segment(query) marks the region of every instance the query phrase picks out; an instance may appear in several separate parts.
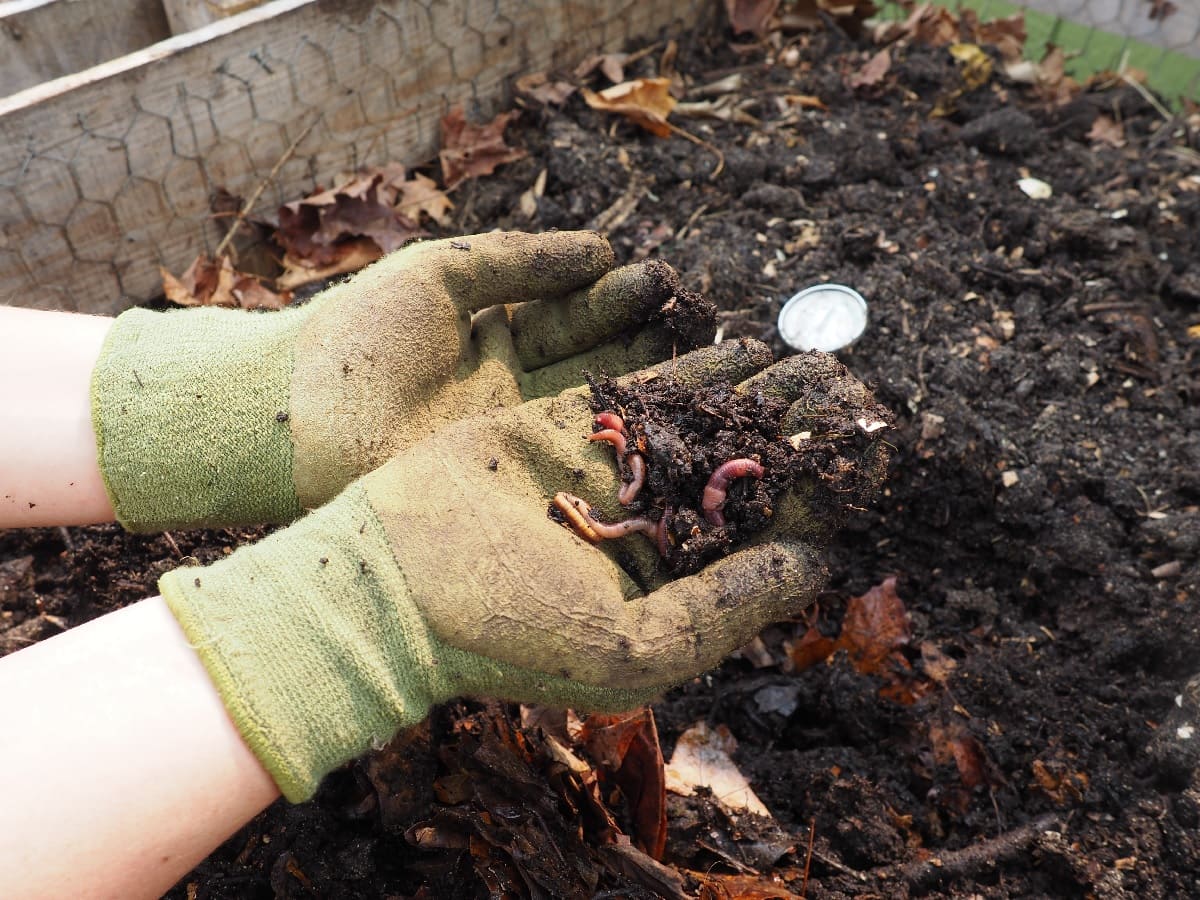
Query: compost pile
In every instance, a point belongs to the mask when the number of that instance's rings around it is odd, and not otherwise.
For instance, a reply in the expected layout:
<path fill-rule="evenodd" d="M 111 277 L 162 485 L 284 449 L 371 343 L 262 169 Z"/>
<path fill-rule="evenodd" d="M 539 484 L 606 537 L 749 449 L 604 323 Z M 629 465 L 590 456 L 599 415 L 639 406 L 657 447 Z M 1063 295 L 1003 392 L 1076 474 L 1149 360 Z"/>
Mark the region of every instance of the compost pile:
<path fill-rule="evenodd" d="M 839 356 L 897 417 L 885 438 L 895 446 L 882 499 L 851 513 L 831 552 L 831 585 L 803 621 L 774 625 L 739 655 L 633 718 L 588 718 L 479 703 L 450 704 L 384 750 L 332 774 L 313 803 L 272 806 L 178 884 L 171 897 L 795 897 L 1180 897 L 1200 893 L 1200 738 L 1194 737 L 1200 691 L 1184 687 L 1200 667 L 1197 590 L 1200 573 L 1200 308 L 1200 161 L 1195 113 L 1172 114 L 1121 76 L 1079 93 L 1045 77 L 1033 87 L 1010 80 L 992 47 L 978 54 L 912 38 L 881 48 L 838 27 L 753 38 L 720 23 L 625 59 L 624 79 L 666 75 L 688 88 L 692 116 L 671 118 L 700 141 L 655 136 L 580 97 L 525 94 L 507 137 L 528 155 L 458 188 L 446 235 L 492 228 L 606 228 L 623 261 L 661 255 L 719 306 L 723 336 L 763 338 L 783 354 L 772 323 L 784 298 L 821 279 L 853 285 L 871 304 L 867 333 Z M 187 554 L 207 563 L 258 532 L 133 536 L 109 527 L 0 534 L 0 651 L 9 651 L 154 592 L 155 579 Z M 698 734 L 716 740 L 759 800 L 677 774 Z M 676 760 L 665 776 L 660 749 Z"/>

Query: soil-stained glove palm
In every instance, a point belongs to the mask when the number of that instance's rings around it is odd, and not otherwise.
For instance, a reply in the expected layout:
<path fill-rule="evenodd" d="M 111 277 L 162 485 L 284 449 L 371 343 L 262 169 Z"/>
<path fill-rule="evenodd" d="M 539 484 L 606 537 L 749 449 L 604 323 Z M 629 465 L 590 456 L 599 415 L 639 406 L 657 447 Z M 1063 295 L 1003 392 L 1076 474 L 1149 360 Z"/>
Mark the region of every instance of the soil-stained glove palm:
<path fill-rule="evenodd" d="M 596 509 L 621 518 L 615 498 L 620 482 L 609 449 L 587 441 L 593 417 L 584 388 L 452 424 L 351 484 L 338 498 L 289 527 L 206 568 L 183 568 L 164 575 L 159 588 L 205 665 L 246 741 L 290 800 L 310 797 L 324 773 L 423 718 L 432 705 L 456 696 L 482 695 L 596 711 L 630 708 L 709 667 L 753 637 L 765 624 L 795 614 L 811 602 L 826 577 L 816 545 L 828 530 L 810 520 L 802 484 L 781 499 L 772 525 L 749 545 L 687 577 L 668 581 L 656 568 L 653 544 L 638 534 L 597 548 L 547 515 L 554 494 L 567 487 L 597 501 Z M 745 388 L 803 395 L 806 369 L 788 360 L 768 368 L 771 353 L 761 344 L 729 342 L 684 356 L 660 369 L 686 386 L 749 378 Z M 859 383 L 845 376 L 851 392 L 867 395 Z"/>
<path fill-rule="evenodd" d="M 286 521 L 332 498 L 347 484 L 451 420 L 551 393 L 580 382 L 582 368 L 621 374 L 670 356 L 675 334 L 654 317 L 666 304 L 680 326 L 671 297 L 686 295 L 670 267 L 658 261 L 611 271 L 613 253 L 604 237 L 587 231 L 542 234 L 496 233 L 410 245 L 302 305 L 273 314 L 205 308 L 161 313 L 134 309 L 116 319 L 93 375 L 92 398 L 100 464 L 119 521 L 131 530 Z M 690 340 L 704 340 L 704 308 L 681 326 L 695 330 Z"/>

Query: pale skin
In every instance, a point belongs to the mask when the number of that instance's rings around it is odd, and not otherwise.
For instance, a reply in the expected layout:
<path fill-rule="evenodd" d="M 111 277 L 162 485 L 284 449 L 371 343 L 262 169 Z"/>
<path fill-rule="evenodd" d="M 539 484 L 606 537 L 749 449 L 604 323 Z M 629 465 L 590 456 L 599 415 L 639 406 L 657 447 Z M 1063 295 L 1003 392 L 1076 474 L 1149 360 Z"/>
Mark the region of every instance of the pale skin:
<path fill-rule="evenodd" d="M 237 829 L 278 797 L 278 789 L 241 739 L 208 676 L 161 598 L 153 597 L 0 659 L 0 854 L 0 896 L 30 898 L 128 898 L 160 896 Z M 97 463 L 89 400 L 90 376 L 112 319 L 0 307 L 0 529 L 110 522 L 114 517 Z"/>

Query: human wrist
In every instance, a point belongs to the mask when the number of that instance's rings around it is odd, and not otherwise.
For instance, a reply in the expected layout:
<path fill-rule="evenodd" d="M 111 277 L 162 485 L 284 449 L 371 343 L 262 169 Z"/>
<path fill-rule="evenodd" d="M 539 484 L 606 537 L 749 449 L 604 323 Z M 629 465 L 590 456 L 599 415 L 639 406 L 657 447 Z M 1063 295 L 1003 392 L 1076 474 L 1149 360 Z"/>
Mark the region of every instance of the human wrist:
<path fill-rule="evenodd" d="M 208 308 L 162 312 L 132 309 L 116 319 L 106 339 L 91 381 L 92 416 L 99 464 L 116 517 L 128 530 L 145 531 L 173 528 L 289 521 L 301 513 L 292 480 L 292 443 L 288 423 L 294 338 L 309 313 L 304 307 L 270 314 Z"/>
<path fill-rule="evenodd" d="M 335 500 L 287 528 L 212 565 L 177 569 L 163 576 L 158 587 L 209 674 L 243 738 L 289 800 L 297 802 L 311 797 L 324 774 L 423 719 L 432 704 L 454 694 L 432 689 L 430 673 L 438 664 L 437 651 L 409 595 L 386 538 L 359 482 L 354 484 Z"/>

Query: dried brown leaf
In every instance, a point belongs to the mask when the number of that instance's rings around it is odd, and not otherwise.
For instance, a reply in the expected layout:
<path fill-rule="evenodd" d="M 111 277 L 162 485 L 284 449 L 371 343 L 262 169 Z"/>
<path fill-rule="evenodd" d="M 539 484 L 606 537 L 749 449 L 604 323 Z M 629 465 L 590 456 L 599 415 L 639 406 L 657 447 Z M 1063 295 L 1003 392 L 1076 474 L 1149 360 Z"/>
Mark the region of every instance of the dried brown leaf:
<path fill-rule="evenodd" d="M 852 73 L 847 80 L 848 86 L 853 89 L 875 86 L 881 82 L 889 70 L 891 65 L 890 48 L 884 47 L 872 56 L 859 71 Z"/>
<path fill-rule="evenodd" d="M 518 93 L 532 98 L 545 105 L 560 105 L 578 90 L 576 86 L 568 82 L 562 81 L 551 81 L 546 73 L 542 72 L 519 77 L 514 84 Z"/>
<path fill-rule="evenodd" d="M 795 671 L 799 672 L 827 659 L 835 650 L 836 644 L 835 640 L 822 634 L 814 625 L 796 642 L 788 642 L 785 646 Z"/>
<path fill-rule="evenodd" d="M 598 93 L 585 89 L 581 92 L 589 106 L 602 111 L 620 114 L 659 137 L 668 137 L 673 129 L 667 122 L 667 117 L 676 105 L 676 99 L 670 93 L 670 78 L 642 78 L 618 84 Z"/>
<path fill-rule="evenodd" d="M 203 254 L 195 259 L 182 276 L 177 278 L 164 268 L 160 268 L 166 298 L 171 302 L 184 306 L 215 306 L 250 309 L 280 309 L 291 300 L 291 293 L 284 288 L 280 294 L 268 288 L 255 276 L 236 271 L 229 256 L 223 254 L 215 260 Z"/>
<path fill-rule="evenodd" d="M 331 248 L 332 261 L 316 264 L 309 260 L 287 255 L 283 259 L 284 273 L 276 279 L 276 286 L 284 290 L 294 290 L 300 286 L 341 274 L 356 271 L 381 257 L 382 252 L 377 244 L 368 237 L 340 242 Z"/>
<path fill-rule="evenodd" d="M 402 215 L 413 221 L 419 221 L 420 214 L 424 214 L 440 225 L 448 225 L 450 220 L 450 212 L 455 206 L 433 180 L 419 173 L 414 173 L 413 178 L 397 185 L 400 194 L 394 203 L 395 209 Z"/>
<path fill-rule="evenodd" d="M 520 115 L 519 111 L 502 112 L 486 124 L 478 125 L 467 121 L 461 106 L 456 106 L 441 120 L 442 146 L 439 156 L 446 190 L 451 190 L 466 180 L 490 174 L 500 165 L 524 158 L 527 154 L 524 150 L 508 146 L 504 139 L 504 132 L 510 122 Z"/>
<path fill-rule="evenodd" d="M 638 844 L 652 858 L 660 860 L 665 849 L 667 831 L 664 763 L 652 710 L 645 708 L 633 714 L 621 715 L 592 715 L 585 721 L 581 738 L 589 753 L 613 774 L 613 780 L 621 789 L 631 808 Z"/>
<path fill-rule="evenodd" d="M 725 0 L 725 6 L 730 22 L 735 34 L 751 33 L 759 37 L 766 36 L 772 20 L 780 4 L 780 0 Z"/>
<path fill-rule="evenodd" d="M 836 649 L 844 649 L 857 670 L 864 674 L 887 674 L 898 663 L 907 668 L 907 662 L 898 651 L 910 642 L 911 628 L 904 604 L 896 592 L 896 577 L 892 576 L 860 596 L 852 598 L 848 603 Z"/>
<path fill-rule="evenodd" d="M 1094 144 L 1106 144 L 1112 147 L 1119 148 L 1124 147 L 1126 143 L 1123 125 L 1107 115 L 1099 114 L 1096 118 L 1087 136 Z"/>

